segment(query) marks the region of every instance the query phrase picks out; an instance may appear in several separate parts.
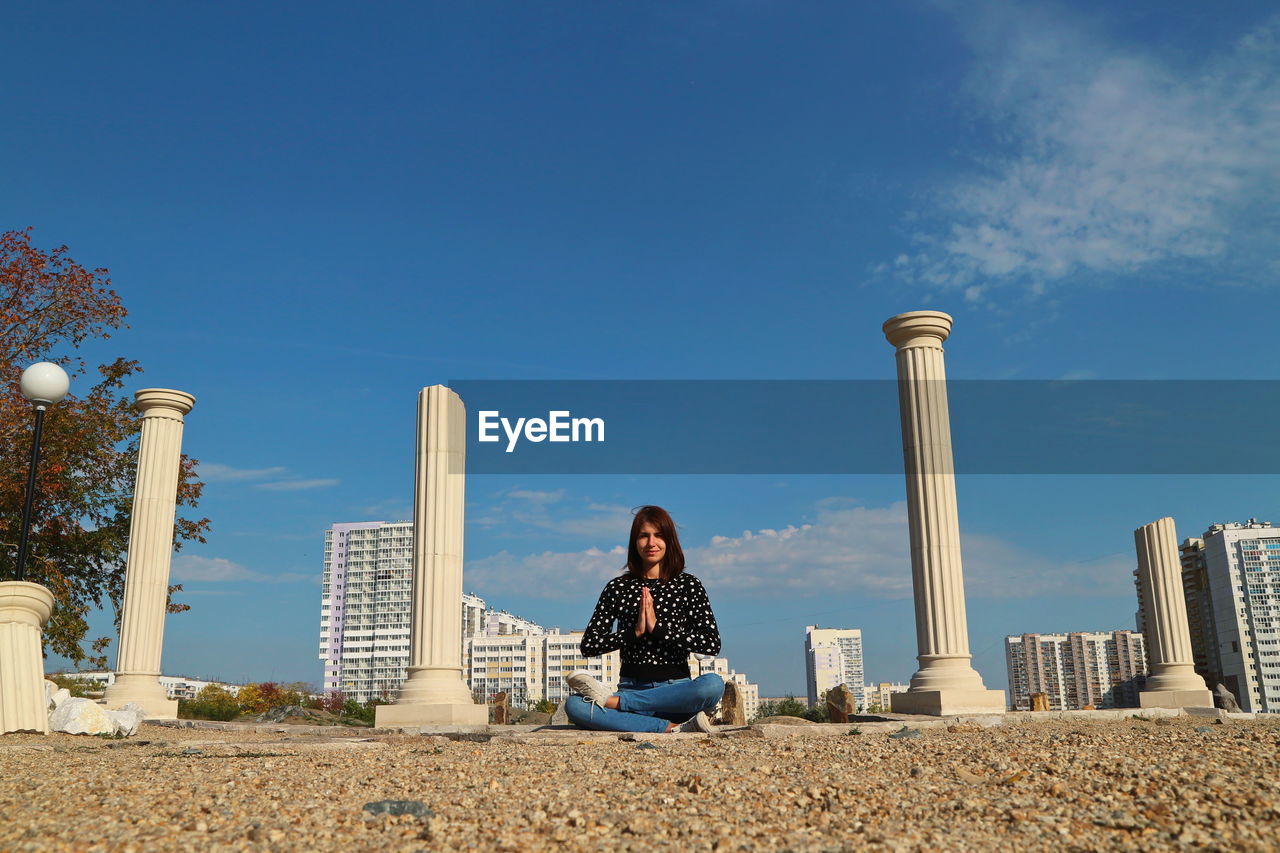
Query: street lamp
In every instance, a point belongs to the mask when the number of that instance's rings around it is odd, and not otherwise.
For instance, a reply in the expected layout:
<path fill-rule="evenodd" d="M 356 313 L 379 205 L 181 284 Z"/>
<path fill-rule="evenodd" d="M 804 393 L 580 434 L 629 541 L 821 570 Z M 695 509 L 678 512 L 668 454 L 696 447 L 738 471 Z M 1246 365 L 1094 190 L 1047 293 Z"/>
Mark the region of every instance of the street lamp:
<path fill-rule="evenodd" d="M 49 732 L 49 722 L 43 675 L 42 630 L 50 618 L 54 604 L 53 594 L 43 586 L 23 580 L 34 494 L 44 410 L 49 406 L 62 400 L 70 388 L 66 372 L 57 364 L 42 362 L 30 366 L 22 375 L 20 387 L 23 394 L 35 407 L 35 422 L 29 473 L 20 536 L 15 580 L 0 582 L 0 686 L 0 733 L 19 731 Z"/>
<path fill-rule="evenodd" d="M 23 582 L 28 543 L 40 451 L 40 445 L 44 413 L 48 406 L 59 403 L 69 391 L 69 378 L 61 366 L 50 362 L 39 362 L 28 367 L 21 376 L 20 386 L 23 396 L 32 403 L 35 411 L 35 418 L 31 454 L 19 542 L 15 579 Z"/>

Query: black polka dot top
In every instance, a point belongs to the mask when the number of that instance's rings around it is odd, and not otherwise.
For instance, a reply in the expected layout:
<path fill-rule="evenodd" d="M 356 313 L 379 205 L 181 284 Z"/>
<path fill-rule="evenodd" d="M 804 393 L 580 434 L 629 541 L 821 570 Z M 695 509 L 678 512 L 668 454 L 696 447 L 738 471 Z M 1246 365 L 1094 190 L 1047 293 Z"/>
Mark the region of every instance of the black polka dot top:
<path fill-rule="evenodd" d="M 583 656 L 592 657 L 620 649 L 621 676 L 642 681 L 657 681 L 690 677 L 687 659 L 690 652 L 713 655 L 720 651 L 721 643 L 717 626 L 705 589 L 695 576 L 685 572 L 669 580 L 641 579 L 627 574 L 611 580 L 603 590 L 580 645 Z M 634 628 L 639 619 L 642 586 L 648 586 L 653 599 L 657 623 L 650 633 L 637 638 Z"/>

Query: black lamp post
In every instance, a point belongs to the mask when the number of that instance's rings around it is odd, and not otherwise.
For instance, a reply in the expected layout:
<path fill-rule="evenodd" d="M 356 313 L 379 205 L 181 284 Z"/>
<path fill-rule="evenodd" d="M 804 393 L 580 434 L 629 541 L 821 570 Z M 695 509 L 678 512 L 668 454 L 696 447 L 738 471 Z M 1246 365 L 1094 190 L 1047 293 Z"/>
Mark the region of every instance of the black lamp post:
<path fill-rule="evenodd" d="M 43 421 L 44 414 L 47 407 L 61 401 L 69 391 L 69 378 L 61 366 L 50 362 L 40 362 L 30 366 L 23 373 L 20 384 L 22 395 L 33 404 L 35 415 L 32 446 L 16 566 L 16 581 L 23 581 L 33 507 Z"/>

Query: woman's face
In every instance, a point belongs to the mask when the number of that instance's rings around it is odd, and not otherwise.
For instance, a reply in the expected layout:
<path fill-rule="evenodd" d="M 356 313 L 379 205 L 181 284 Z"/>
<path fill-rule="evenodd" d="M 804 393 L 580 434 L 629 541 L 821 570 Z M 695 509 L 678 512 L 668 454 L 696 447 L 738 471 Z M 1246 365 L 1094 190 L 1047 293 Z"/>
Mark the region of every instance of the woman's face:
<path fill-rule="evenodd" d="M 636 544 L 639 555 L 646 570 L 646 576 L 654 576 L 659 570 L 666 551 L 666 544 L 656 526 L 651 523 L 646 522 L 642 526 L 637 536 Z"/>

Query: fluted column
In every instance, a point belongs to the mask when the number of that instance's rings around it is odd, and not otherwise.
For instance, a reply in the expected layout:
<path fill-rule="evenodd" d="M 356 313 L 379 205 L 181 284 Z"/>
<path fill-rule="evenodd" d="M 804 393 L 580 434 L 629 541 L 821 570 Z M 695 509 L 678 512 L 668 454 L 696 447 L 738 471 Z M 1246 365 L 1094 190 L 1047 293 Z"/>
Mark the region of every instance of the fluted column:
<path fill-rule="evenodd" d="M 418 401 L 414 510 L 413 582 L 409 669 L 394 705 L 377 706 L 376 726 L 401 726 L 440 723 L 487 724 L 488 706 L 475 704 L 462 675 L 461 616 L 465 481 L 466 413 L 460 397 L 448 387 L 436 385 L 421 390 Z"/>
<path fill-rule="evenodd" d="M 0 733 L 23 731 L 48 733 L 49 729 L 43 670 L 42 629 L 50 617 L 54 602 L 52 594 L 43 586 L 31 582 L 10 581 L 0 583 Z"/>
<path fill-rule="evenodd" d="M 177 700 L 169 700 L 159 680 L 173 541 L 184 417 L 192 409 L 196 399 L 186 392 L 168 389 L 146 389 L 135 392 L 135 406 L 143 415 L 132 513 L 115 681 L 104 694 L 108 708 L 118 708 L 133 701 L 142 707 L 148 719 L 174 719 L 177 715 Z"/>
<path fill-rule="evenodd" d="M 1204 679 L 1194 671 L 1192 648 L 1183 587 L 1181 563 L 1173 518 L 1165 517 L 1134 530 L 1139 583 L 1145 615 L 1145 633 L 1149 673 L 1144 690 L 1139 693 L 1140 707 L 1214 707 L 1212 695 Z"/>
<path fill-rule="evenodd" d="M 988 690 L 972 666 L 968 638 L 953 461 L 942 343 L 950 333 L 953 318 L 938 311 L 917 311 L 893 316 L 883 326 L 886 337 L 896 348 L 897 369 L 907 497 L 919 670 L 913 675 L 908 692 L 891 696 L 892 711 L 917 714 L 1004 713 L 1004 691 Z"/>

